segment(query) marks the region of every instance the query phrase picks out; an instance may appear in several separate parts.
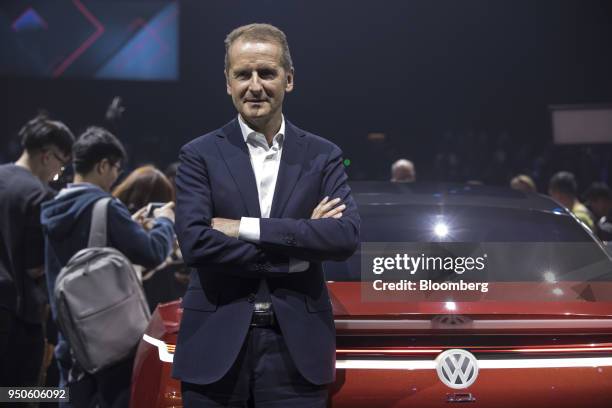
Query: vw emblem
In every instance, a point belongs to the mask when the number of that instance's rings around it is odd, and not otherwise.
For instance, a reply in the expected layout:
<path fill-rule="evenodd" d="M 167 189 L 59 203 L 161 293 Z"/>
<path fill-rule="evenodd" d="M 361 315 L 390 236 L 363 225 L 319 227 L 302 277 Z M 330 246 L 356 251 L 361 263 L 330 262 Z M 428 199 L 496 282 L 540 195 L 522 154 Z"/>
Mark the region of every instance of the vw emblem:
<path fill-rule="evenodd" d="M 454 389 L 463 389 L 467 388 L 473 384 L 478 376 L 479 371 L 478 362 L 475 356 L 466 350 L 456 349 L 452 349 L 442 352 L 436 359 L 436 369 L 439 379 L 447 386 Z"/>

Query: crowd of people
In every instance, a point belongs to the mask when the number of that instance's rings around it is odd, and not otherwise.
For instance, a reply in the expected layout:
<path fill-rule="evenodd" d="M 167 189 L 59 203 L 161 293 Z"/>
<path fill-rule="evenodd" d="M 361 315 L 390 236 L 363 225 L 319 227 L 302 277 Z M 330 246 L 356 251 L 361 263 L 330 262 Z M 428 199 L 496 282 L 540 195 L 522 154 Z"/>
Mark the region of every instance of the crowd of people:
<path fill-rule="evenodd" d="M 570 171 L 560 171 L 552 175 L 549 181 L 547 193 L 560 204 L 569 210 L 584 224 L 590 229 L 603 241 L 608 241 L 612 239 L 611 213 L 612 209 L 612 190 L 605 182 L 594 181 L 580 196 L 576 176 Z M 538 192 L 535 182 L 529 175 L 520 174 L 511 179 L 509 186 L 513 189 L 530 193 Z"/>
<path fill-rule="evenodd" d="M 575 175 L 568 171 L 560 171 L 552 175 L 548 183 L 547 194 L 568 209 L 603 241 L 608 241 L 612 239 L 612 190 L 605 182 L 594 181 L 581 195 Z M 410 183 L 416 181 L 416 169 L 414 163 L 407 159 L 403 158 L 395 161 L 391 166 L 390 181 L 398 183 Z M 519 174 L 510 179 L 509 184 L 510 188 L 528 193 L 538 193 L 536 182 L 529 175 Z M 478 180 L 468 180 L 467 184 L 484 184 Z"/>
<path fill-rule="evenodd" d="M 75 351 L 63 332 L 55 328 L 59 314 L 54 291 L 59 273 L 79 251 L 87 247 L 94 203 L 105 197 L 112 197 L 107 208 L 106 237 L 107 246 L 117 249 L 132 263 L 145 271 L 156 271 L 180 255 L 174 232 L 174 189 L 171 181 L 160 171 L 152 166 L 139 167 L 114 188 L 128 157 L 121 142 L 107 130 L 99 127 L 89 127 L 76 140 L 67 125 L 39 115 L 27 123 L 20 131 L 23 153 L 16 162 L 0 166 L 0 214 L 2 225 L 2 239 L 0 245 L 0 386 L 17 386 L 57 385 L 70 388 L 70 402 L 62 406 L 86 407 L 96 403 L 103 407 L 128 405 L 133 352 L 118 363 L 92 373 L 82 369 L 75 357 Z M 48 185 L 72 164 L 74 172 L 71 182 L 56 194 Z M 49 343 L 54 345 L 53 353 L 58 374 L 57 384 L 44 380 L 51 359 Z M 147 207 L 150 202 L 160 202 L 159 208 L 152 211 Z"/>

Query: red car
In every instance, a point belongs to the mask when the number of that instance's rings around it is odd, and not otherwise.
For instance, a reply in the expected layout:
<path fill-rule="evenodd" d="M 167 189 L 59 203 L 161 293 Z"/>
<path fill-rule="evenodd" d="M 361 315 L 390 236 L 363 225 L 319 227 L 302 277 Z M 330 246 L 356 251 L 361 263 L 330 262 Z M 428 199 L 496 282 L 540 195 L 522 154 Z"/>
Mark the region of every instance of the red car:
<path fill-rule="evenodd" d="M 336 382 L 330 386 L 330 407 L 446 407 L 464 403 L 471 407 L 612 407 L 612 260 L 605 247 L 581 222 L 558 204 L 547 197 L 499 188 L 471 186 L 369 183 L 353 183 L 352 188 L 362 216 L 362 249 L 346 262 L 325 264 L 337 329 Z M 139 346 L 134 366 L 131 408 L 181 407 L 180 382 L 171 378 L 172 359 L 182 311 L 178 301 L 159 305 Z M 418 271 L 429 286 L 408 292 L 395 289 L 381 295 L 376 289 L 378 277 L 362 264 L 372 250 L 368 243 L 386 243 L 387 247 L 413 244 L 450 252 L 489 253 L 485 270 L 474 273 Z M 445 285 L 461 282 L 481 290 L 445 290 Z M 474 284 L 487 281 L 487 291 Z"/>

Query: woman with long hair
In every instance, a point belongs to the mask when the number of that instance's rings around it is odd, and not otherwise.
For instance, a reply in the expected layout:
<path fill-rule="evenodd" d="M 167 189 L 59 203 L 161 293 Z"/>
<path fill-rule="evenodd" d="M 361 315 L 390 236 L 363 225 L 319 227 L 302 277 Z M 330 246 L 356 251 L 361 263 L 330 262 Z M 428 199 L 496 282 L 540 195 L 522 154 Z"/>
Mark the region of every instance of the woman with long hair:
<path fill-rule="evenodd" d="M 150 223 L 146 213 L 146 206 L 150 203 L 156 202 L 165 203 L 173 201 L 173 191 L 172 184 L 164 174 L 152 165 L 147 165 L 136 169 L 125 178 L 112 192 L 113 196 L 121 200 L 133 215 L 133 218 L 142 224 L 144 228 L 149 228 Z M 188 268 L 185 267 L 177 242 L 171 255 L 165 262 L 153 269 L 145 270 L 138 268 L 142 277 L 144 290 L 152 312 L 158 303 L 177 299 L 183 295 L 188 281 Z"/>
<path fill-rule="evenodd" d="M 173 191 L 171 183 L 163 173 L 152 165 L 146 165 L 136 169 L 125 178 L 112 192 L 113 196 L 121 200 L 127 207 L 132 214 L 152 202 L 161 202 L 165 203 L 173 200 Z"/>

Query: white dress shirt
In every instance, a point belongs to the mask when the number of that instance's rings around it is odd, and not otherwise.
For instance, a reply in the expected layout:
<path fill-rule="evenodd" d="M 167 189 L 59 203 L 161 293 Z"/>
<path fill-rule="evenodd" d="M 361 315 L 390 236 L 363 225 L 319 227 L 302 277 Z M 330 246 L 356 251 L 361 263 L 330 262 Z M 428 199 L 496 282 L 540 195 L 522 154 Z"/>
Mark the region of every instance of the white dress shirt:
<path fill-rule="evenodd" d="M 262 218 L 269 218 L 281 159 L 285 130 L 285 125 L 284 116 L 282 117 L 280 129 L 273 138 L 272 146 L 268 145 L 265 135 L 250 128 L 243 120 L 239 114 L 238 119 L 243 137 L 248 147 L 250 159 L 256 181 L 261 215 Z M 239 231 L 239 238 L 245 240 L 253 242 L 259 242 L 260 236 L 260 226 L 258 218 L 246 217 L 242 217 L 240 222 Z"/>
<path fill-rule="evenodd" d="M 251 164 L 254 172 L 257 186 L 261 217 L 269 219 L 275 190 L 285 136 L 285 122 L 283 115 L 280 128 L 273 138 L 272 146 L 269 145 L 264 135 L 251 129 L 238 114 L 238 119 L 243 137 L 248 147 Z M 241 217 L 239 228 L 239 238 L 243 240 L 257 243 L 260 239 L 260 223 L 259 218 L 247 217 Z M 303 272 L 309 268 L 309 261 L 289 258 L 289 272 Z"/>

